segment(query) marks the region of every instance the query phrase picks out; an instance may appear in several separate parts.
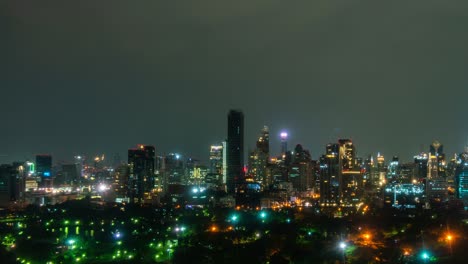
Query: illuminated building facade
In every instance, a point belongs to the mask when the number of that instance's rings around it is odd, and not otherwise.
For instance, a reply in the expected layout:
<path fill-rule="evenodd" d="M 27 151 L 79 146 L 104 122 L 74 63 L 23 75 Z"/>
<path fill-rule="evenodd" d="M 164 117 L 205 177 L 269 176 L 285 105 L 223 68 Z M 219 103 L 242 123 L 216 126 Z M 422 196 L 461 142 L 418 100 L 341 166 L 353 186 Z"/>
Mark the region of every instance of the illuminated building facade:
<path fill-rule="evenodd" d="M 155 181 L 155 148 L 152 146 L 144 145 L 140 145 L 136 148 L 128 150 L 129 184 L 128 182 L 129 190 L 129 194 L 130 202 L 144 203 L 146 199 L 152 199 L 151 194 L 154 187 Z"/>
<path fill-rule="evenodd" d="M 422 207 L 424 200 L 424 184 L 410 184 L 390 183 L 385 186 L 384 193 L 384 206 L 391 206 L 399 209 L 418 208 Z"/>
<path fill-rule="evenodd" d="M 339 205 L 340 201 L 340 186 L 341 182 L 339 178 L 340 171 L 339 154 L 339 148 L 340 148 L 338 144 L 328 144 L 326 147 L 326 154 L 320 157 L 319 163 L 320 165 L 320 202 L 321 206 L 335 206 Z"/>
<path fill-rule="evenodd" d="M 392 159 L 392 160 L 388 166 L 387 175 L 387 180 L 392 181 L 398 180 L 397 179 L 399 171 L 399 165 L 400 167 L 399 158 L 396 156 L 395 155 Z"/>
<path fill-rule="evenodd" d="M 248 163 L 248 170 L 249 168 L 248 176 L 255 182 L 259 183 L 264 190 L 271 182 L 268 181 L 267 176 L 267 168 L 269 157 L 269 132 L 268 127 L 264 126 L 258 139 L 256 143 L 256 149 L 250 153 Z"/>
<path fill-rule="evenodd" d="M 464 161 L 464 163 L 460 165 L 460 168 L 457 173 L 455 177 L 456 189 L 456 194 L 457 198 L 462 200 L 465 208 L 468 208 L 468 163 Z"/>
<path fill-rule="evenodd" d="M 436 140 L 430 145 L 430 149 L 427 166 L 426 189 L 426 195 L 429 202 L 436 203 L 445 202 L 448 198 L 448 188 L 445 171 L 446 164 L 445 163 L 445 155 L 443 152 L 443 146 L 440 142 Z"/>
<path fill-rule="evenodd" d="M 221 184 L 224 177 L 224 174 L 223 174 L 225 170 L 224 166 L 225 162 L 223 159 L 225 150 L 222 145 L 212 145 L 210 148 L 210 154 L 209 158 L 210 164 L 209 171 L 210 175 L 214 178 L 213 183 L 216 183 L 217 185 Z"/>
<path fill-rule="evenodd" d="M 227 192 L 232 194 L 235 193 L 236 188 L 236 184 L 244 180 L 243 163 L 244 165 L 244 114 L 240 111 L 235 110 L 231 110 L 228 115 L 228 123 L 227 154 L 227 176 L 226 180 L 227 188 Z"/>
<path fill-rule="evenodd" d="M 338 139 L 339 147 L 339 183 L 340 203 L 347 206 L 359 203 L 361 201 L 363 193 L 363 177 L 357 160 L 355 147 L 350 139 Z"/>

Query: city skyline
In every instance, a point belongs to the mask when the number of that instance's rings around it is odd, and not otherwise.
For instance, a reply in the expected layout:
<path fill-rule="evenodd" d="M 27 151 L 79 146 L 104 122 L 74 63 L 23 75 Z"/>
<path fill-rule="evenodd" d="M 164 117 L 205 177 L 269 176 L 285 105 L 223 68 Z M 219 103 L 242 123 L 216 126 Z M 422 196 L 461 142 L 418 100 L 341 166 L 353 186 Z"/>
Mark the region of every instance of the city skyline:
<path fill-rule="evenodd" d="M 91 161 L 96 156 L 104 155 L 107 159 L 107 161 L 112 163 L 111 159 L 113 159 L 116 155 L 121 158 L 126 156 L 127 149 L 133 146 L 127 146 L 115 152 L 111 152 L 103 150 L 91 153 L 71 151 L 68 151 L 66 155 L 62 153 L 56 156 L 57 152 L 52 151 L 48 152 L 43 151 L 35 153 L 27 152 L 16 156 L 0 153 L 0 161 L 7 163 L 18 161 L 32 160 L 35 156 L 44 154 L 54 156 L 54 163 L 68 163 L 72 162 L 75 156 L 83 156 L 88 157 Z M 341 139 L 349 139 L 356 142 L 353 138 L 347 137 L 337 137 L 327 142 L 322 142 L 321 146 L 309 146 L 299 142 L 292 141 L 290 133 L 291 129 L 279 129 L 277 133 L 273 133 L 269 145 L 272 150 L 270 157 L 282 156 L 283 142 L 288 142 L 287 150 L 293 150 L 297 144 L 312 150 L 311 156 L 314 160 L 318 160 L 321 155 L 325 153 L 327 144 L 332 144 Z M 177 151 L 177 148 L 171 147 L 167 150 L 158 149 L 158 145 L 151 142 L 137 142 L 132 145 L 147 145 L 155 147 L 156 155 L 167 155 L 174 153 L 181 155 L 182 159 L 194 158 L 204 163 L 208 164 L 209 160 L 209 156 L 210 146 L 220 144 L 228 139 L 226 130 L 225 139 L 219 140 L 214 140 L 209 144 L 205 146 L 204 151 L 197 150 L 193 152 L 189 152 Z M 383 151 L 375 150 L 364 153 L 358 143 L 357 156 L 363 158 L 370 156 L 376 157 L 380 155 L 390 159 L 395 156 L 399 157 L 402 162 L 413 162 L 415 156 L 421 153 L 430 153 L 431 144 L 435 141 L 441 141 L 437 139 L 430 141 L 420 145 L 418 149 L 412 153 L 403 153 L 399 152 L 398 154 L 386 153 Z M 458 146 L 456 150 L 447 150 L 445 142 L 440 142 L 445 146 L 447 157 L 449 158 L 464 151 L 468 147 L 468 143 L 462 146 Z M 243 156 L 247 156 L 249 152 L 255 149 L 255 141 L 248 142 L 244 139 L 243 145 L 248 147 L 244 147 Z M 196 156 L 192 153 L 201 153 L 201 156 Z M 244 157 L 244 165 L 247 165 L 247 159 Z M 259 136 L 260 126 L 255 136 Z M 284 141 L 282 135 L 287 134 Z M 268 128 L 270 126 L 263 126 Z"/>
<path fill-rule="evenodd" d="M 286 128 L 290 135 L 290 146 L 299 143 L 308 148 L 315 159 L 321 155 L 324 145 L 339 138 L 351 138 L 356 145 L 360 156 L 380 152 L 387 156 L 397 155 L 406 161 L 436 139 L 444 143 L 447 154 L 461 152 L 468 141 L 468 125 L 465 121 L 463 106 L 468 92 L 466 79 L 468 38 L 465 33 L 467 3 L 458 1 L 447 3 L 417 0 L 406 3 L 382 3 L 378 5 L 371 1 L 348 3 L 337 1 L 316 1 L 293 4 L 279 1 L 252 1 L 221 4 L 213 1 L 188 3 L 185 9 L 176 3 L 155 2 L 129 6 L 115 1 L 110 5 L 104 2 L 84 1 L 78 5 L 56 1 L 50 6 L 10 1 L 1 4 L 0 23 L 5 39 L 1 42 L 0 81 L 3 101 L 0 107 L 2 119 L 6 124 L 0 132 L 0 161 L 4 163 L 27 158 L 39 153 L 49 153 L 60 159 L 83 153 L 124 154 L 126 149 L 139 143 L 153 144 L 159 153 L 182 152 L 206 161 L 209 145 L 226 139 L 225 115 L 231 109 L 242 109 L 245 114 L 245 149 L 253 148 L 259 130 L 264 124 L 271 128 L 272 153 L 278 153 L 277 133 Z"/>

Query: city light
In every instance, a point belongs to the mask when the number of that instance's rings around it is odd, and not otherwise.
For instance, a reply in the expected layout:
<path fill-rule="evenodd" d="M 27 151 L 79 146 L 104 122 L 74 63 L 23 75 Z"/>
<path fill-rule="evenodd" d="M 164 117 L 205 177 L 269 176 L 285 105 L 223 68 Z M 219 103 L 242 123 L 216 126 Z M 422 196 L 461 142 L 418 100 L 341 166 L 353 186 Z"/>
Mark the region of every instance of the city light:
<path fill-rule="evenodd" d="M 347 247 L 347 244 L 344 242 L 340 242 L 339 244 L 339 248 L 343 250 Z"/>
<path fill-rule="evenodd" d="M 288 133 L 286 132 L 281 132 L 280 134 L 280 138 L 284 140 L 287 139 L 288 135 Z"/>
<path fill-rule="evenodd" d="M 446 240 L 450 242 L 453 240 L 453 236 L 451 234 L 447 234 L 446 236 Z"/>

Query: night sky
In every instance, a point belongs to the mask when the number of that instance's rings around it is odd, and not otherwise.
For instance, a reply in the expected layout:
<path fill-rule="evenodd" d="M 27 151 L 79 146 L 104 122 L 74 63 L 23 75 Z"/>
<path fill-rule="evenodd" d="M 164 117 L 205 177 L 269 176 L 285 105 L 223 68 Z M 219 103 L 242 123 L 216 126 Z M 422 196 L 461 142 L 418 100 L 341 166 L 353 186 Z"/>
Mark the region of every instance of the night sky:
<path fill-rule="evenodd" d="M 0 116 L 0 163 L 27 159 L 38 153 L 51 153 L 55 160 L 70 160 L 73 154 L 120 154 L 124 160 L 127 149 L 139 143 L 154 144 L 158 153 L 181 152 L 207 161 L 210 144 L 222 141 L 227 135 L 227 114 L 230 108 L 242 109 L 245 115 L 246 149 L 252 149 L 263 125 L 270 126 L 273 155 L 279 152 L 279 133 L 283 128 L 290 133 L 290 147 L 300 142 L 316 158 L 324 152 L 326 143 L 335 142 L 340 137 L 353 139 L 360 156 L 381 152 L 388 158 L 397 154 L 405 161 L 422 150 L 427 151 L 431 142 L 436 138 L 444 145 L 446 154 L 460 153 L 468 142 L 468 1 L 432 0 L 390 1 L 360 0 L 352 1 L 310 0 L 304 1 L 254 0 L 232 1 L 154 1 L 10 1 L 0 1 Z"/>

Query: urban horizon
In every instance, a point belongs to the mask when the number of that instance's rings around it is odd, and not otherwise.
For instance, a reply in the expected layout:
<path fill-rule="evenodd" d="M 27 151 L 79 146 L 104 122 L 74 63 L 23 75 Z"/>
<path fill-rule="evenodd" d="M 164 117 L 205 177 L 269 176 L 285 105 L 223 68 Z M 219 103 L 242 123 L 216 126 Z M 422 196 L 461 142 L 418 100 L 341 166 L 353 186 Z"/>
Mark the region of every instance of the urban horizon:
<path fill-rule="evenodd" d="M 191 158 L 205 163 L 209 161 L 209 149 L 211 145 L 219 144 L 225 140 L 213 140 L 212 143 L 206 146 L 206 154 L 198 156 L 192 155 L 192 153 L 202 153 L 200 150 L 190 152 L 186 152 L 176 149 L 183 149 L 183 147 L 175 148 L 170 147 L 164 151 L 159 150 L 157 143 L 145 142 L 137 142 L 128 146 L 128 147 L 117 152 L 110 152 L 105 150 L 94 152 L 75 152 L 71 151 L 66 155 L 54 155 L 55 151 L 46 151 L 35 153 L 29 152 L 15 157 L 9 153 L 0 153 L 0 163 L 10 163 L 18 161 L 23 161 L 32 160 L 35 155 L 43 154 L 47 154 L 55 157 L 53 162 L 64 163 L 68 163 L 72 162 L 74 156 L 81 156 L 91 158 L 103 155 L 107 158 L 107 162 L 116 156 L 125 157 L 127 149 L 133 146 L 138 145 L 150 145 L 156 147 L 156 154 L 164 156 L 172 153 L 176 153 L 186 158 Z M 322 155 L 327 144 L 334 143 L 340 139 L 349 139 L 355 142 L 352 137 L 336 137 L 334 141 L 325 142 L 319 147 L 315 146 L 311 147 L 295 141 L 291 142 L 291 135 L 290 131 L 294 131 L 294 129 L 282 128 L 273 133 L 271 149 L 275 150 L 277 156 L 281 153 L 281 133 L 287 133 L 289 142 L 292 148 L 298 144 L 310 150 L 313 149 L 317 151 L 311 151 L 312 158 L 317 159 Z M 431 142 L 419 143 L 419 147 L 411 153 L 404 153 L 400 152 L 392 153 L 386 153 L 378 149 L 374 149 L 370 152 L 358 151 L 358 156 L 363 158 L 370 156 L 377 157 L 378 154 L 388 158 L 397 157 L 404 162 L 410 162 L 418 155 L 422 153 L 427 153 L 429 148 L 433 141 L 439 141 L 439 138 L 433 138 Z M 466 150 L 468 146 L 468 139 L 467 144 L 458 146 L 452 151 L 446 153 L 450 155 L 456 155 Z M 244 154 L 246 156 L 249 150 L 254 149 L 255 139 L 248 144 Z M 258 137 L 262 126 L 258 126 L 258 133 L 254 136 L 251 135 L 249 138 Z M 265 127 L 270 127 L 267 125 L 262 125 Z M 244 160 L 245 164 L 248 161 Z M 358 142 L 357 146 L 360 147 Z M 224 138 L 227 138 L 227 134 Z"/>

